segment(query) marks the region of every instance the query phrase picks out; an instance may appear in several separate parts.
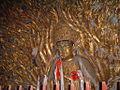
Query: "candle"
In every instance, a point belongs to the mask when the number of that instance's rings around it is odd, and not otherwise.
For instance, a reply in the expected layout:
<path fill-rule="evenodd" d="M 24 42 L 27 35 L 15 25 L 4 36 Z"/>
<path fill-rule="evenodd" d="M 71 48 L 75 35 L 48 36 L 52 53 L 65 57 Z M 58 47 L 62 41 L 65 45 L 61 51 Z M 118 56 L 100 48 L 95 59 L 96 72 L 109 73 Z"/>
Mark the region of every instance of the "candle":
<path fill-rule="evenodd" d="M 54 73 L 55 77 L 55 81 L 56 89 L 54 90 L 59 90 L 59 83 L 57 79 L 57 65 Z"/>
<path fill-rule="evenodd" d="M 43 83 L 43 87 L 42 90 L 46 90 L 47 83 L 47 79 L 48 79 L 46 75 L 45 75 Z"/>
<path fill-rule="evenodd" d="M 22 90 L 22 85 L 20 85 L 19 88 L 19 90 Z"/>
<path fill-rule="evenodd" d="M 56 90 L 59 90 L 59 82 L 57 82 L 56 85 Z"/>
<path fill-rule="evenodd" d="M 33 90 L 33 85 L 31 85 L 30 88 L 30 90 Z"/>
<path fill-rule="evenodd" d="M 71 81 L 70 90 L 75 90 L 74 84 L 72 79 Z"/>
<path fill-rule="evenodd" d="M 0 85 L 0 90 L 2 90 L 2 87 Z"/>
<path fill-rule="evenodd" d="M 86 82 L 86 90 L 90 90 L 90 86 L 89 82 Z"/>
<path fill-rule="evenodd" d="M 60 68 L 60 72 L 61 84 L 61 90 L 64 90 L 64 82 L 63 69 L 61 64 Z"/>
<path fill-rule="evenodd" d="M 77 70 L 79 78 L 80 84 L 80 90 L 84 90 L 84 84 L 83 75 L 81 71 L 79 70 Z"/>
<path fill-rule="evenodd" d="M 12 86 L 10 85 L 9 84 L 8 90 L 12 90 Z"/>
<path fill-rule="evenodd" d="M 80 79 L 80 90 L 84 90 L 84 80 Z"/>
<path fill-rule="evenodd" d="M 102 82 L 102 90 L 107 90 L 107 86 L 105 82 Z"/>
<path fill-rule="evenodd" d="M 37 90 L 40 90 L 40 82 L 39 79 L 40 81 L 40 76 L 38 76 L 37 86 Z"/>
<path fill-rule="evenodd" d="M 46 90 L 46 85 L 43 85 L 42 90 Z"/>

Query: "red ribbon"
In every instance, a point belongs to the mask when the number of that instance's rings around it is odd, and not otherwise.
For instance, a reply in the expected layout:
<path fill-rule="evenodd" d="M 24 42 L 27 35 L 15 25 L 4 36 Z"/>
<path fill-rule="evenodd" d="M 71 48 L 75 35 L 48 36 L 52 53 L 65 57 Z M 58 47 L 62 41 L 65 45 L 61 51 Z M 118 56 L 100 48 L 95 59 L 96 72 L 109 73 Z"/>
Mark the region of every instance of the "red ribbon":
<path fill-rule="evenodd" d="M 60 67 L 62 64 L 62 63 L 59 59 L 56 64 L 56 72 L 57 80 L 60 80 Z"/>

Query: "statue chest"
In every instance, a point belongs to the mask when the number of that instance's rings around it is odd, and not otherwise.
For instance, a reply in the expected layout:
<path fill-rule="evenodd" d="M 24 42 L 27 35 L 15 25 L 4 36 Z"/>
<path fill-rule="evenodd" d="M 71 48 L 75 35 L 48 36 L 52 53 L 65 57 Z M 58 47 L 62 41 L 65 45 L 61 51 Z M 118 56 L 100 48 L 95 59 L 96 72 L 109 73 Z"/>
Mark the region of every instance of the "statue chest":
<path fill-rule="evenodd" d="M 73 60 L 65 62 L 63 62 L 62 66 L 63 64 L 63 71 L 64 75 L 70 78 L 71 77 L 71 73 L 74 71 L 76 71 L 80 69 L 78 63 Z"/>

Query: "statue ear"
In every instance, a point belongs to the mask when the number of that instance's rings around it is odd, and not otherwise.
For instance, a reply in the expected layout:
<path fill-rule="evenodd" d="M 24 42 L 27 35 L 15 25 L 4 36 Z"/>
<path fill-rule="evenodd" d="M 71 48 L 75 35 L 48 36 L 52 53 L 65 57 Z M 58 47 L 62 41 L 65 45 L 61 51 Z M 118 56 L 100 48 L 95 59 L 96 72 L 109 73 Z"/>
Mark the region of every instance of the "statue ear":
<path fill-rule="evenodd" d="M 78 52 L 77 48 L 75 48 L 73 53 L 74 53 L 75 56 L 79 54 L 76 52 Z"/>
<path fill-rule="evenodd" d="M 56 56 L 60 56 L 60 52 L 57 48 L 56 52 Z"/>

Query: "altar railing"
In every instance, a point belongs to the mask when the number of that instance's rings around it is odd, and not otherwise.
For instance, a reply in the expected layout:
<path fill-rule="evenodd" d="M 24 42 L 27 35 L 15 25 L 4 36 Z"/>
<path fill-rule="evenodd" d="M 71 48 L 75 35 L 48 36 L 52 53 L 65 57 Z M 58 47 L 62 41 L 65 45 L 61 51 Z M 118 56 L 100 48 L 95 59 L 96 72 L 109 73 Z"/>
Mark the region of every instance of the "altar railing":
<path fill-rule="evenodd" d="M 3 89 L 1 85 L 0 88 L 0 90 L 47 90 L 47 87 L 42 85 L 39 86 L 39 89 L 38 87 L 36 88 L 32 85 L 27 88 L 25 88 L 21 85 L 20 85 L 17 87 L 12 87 L 10 84 L 8 87 L 4 88 Z M 107 87 L 106 83 L 104 82 L 102 82 L 98 85 L 100 85 L 99 88 L 99 90 L 108 90 Z M 84 83 L 84 90 L 92 90 L 89 82 L 85 82 L 87 83 Z M 116 85 L 116 90 L 120 90 L 120 82 L 117 82 Z M 75 90 L 71 85 L 67 86 L 69 87 L 69 90 Z M 54 89 L 52 90 L 59 90 L 55 88 L 57 87 L 56 86 L 54 84 Z M 50 88 L 49 90 L 51 90 Z M 113 90 L 113 89 L 112 88 L 112 90 Z M 114 90 L 115 90 L 115 89 L 114 88 Z"/>

